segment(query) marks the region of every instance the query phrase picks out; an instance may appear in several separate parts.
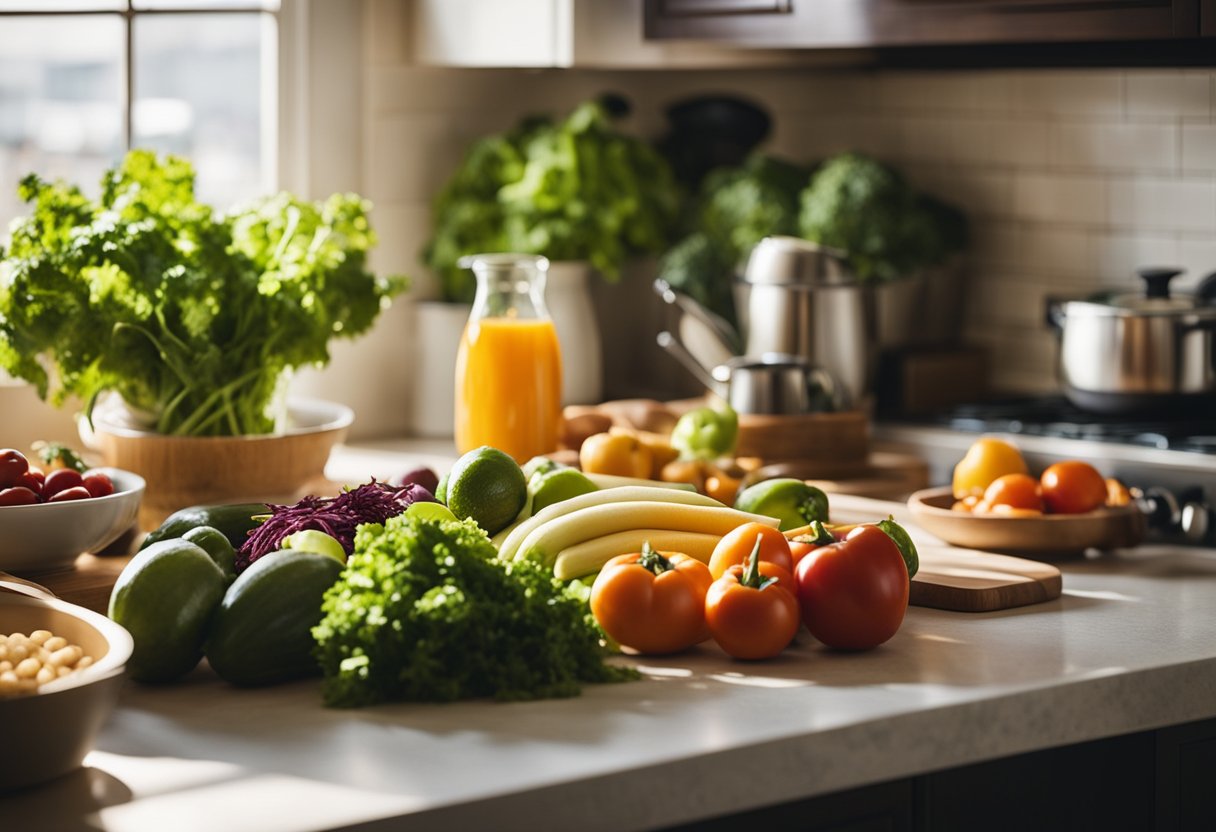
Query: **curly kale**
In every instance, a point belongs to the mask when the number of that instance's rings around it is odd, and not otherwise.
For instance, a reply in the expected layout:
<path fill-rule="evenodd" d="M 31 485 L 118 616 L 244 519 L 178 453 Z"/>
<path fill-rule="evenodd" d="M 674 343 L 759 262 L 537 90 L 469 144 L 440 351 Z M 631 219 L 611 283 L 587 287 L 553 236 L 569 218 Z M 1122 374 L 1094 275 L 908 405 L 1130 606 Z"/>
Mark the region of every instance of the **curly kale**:
<path fill-rule="evenodd" d="M 501 563 L 488 537 L 471 521 L 439 521 L 397 516 L 380 525 L 362 525 L 355 537 L 355 549 L 340 580 L 325 595 L 322 621 L 314 629 L 316 655 L 324 673 L 323 694 L 327 706 L 356 707 L 389 701 L 449 701 L 464 698 L 492 697 L 502 701 L 578 695 L 581 683 L 619 681 L 637 677 L 636 671 L 606 665 L 598 631 L 588 619 L 585 602 L 553 576 L 552 571 L 530 561 Z"/>
<path fill-rule="evenodd" d="M 854 153 L 843 153 L 825 161 L 803 193 L 799 226 L 803 237 L 845 251 L 852 271 L 861 280 L 886 281 L 913 274 L 924 268 L 939 264 L 967 244 L 966 222 L 961 213 L 939 201 L 919 194 L 895 171 L 868 157 Z"/>
<path fill-rule="evenodd" d="M 20 197 L 31 205 L 31 214 L 15 222 L 8 250 L 0 252 L 0 368 L 35 385 L 40 396 L 57 404 L 74 394 L 90 406 L 102 391 L 117 392 L 132 409 L 151 415 L 157 432 L 180 435 L 266 434 L 275 428 L 269 409 L 285 369 L 328 361 L 330 339 L 356 336 L 370 327 L 385 301 L 405 285 L 402 279 L 379 280 L 366 269 L 366 254 L 375 241 L 366 216 L 369 205 L 354 195 L 337 195 L 318 205 L 280 194 L 220 216 L 194 198 L 194 170 L 185 159 L 134 150 L 103 177 L 99 200 L 91 200 L 73 185 L 27 176 L 20 185 Z"/>

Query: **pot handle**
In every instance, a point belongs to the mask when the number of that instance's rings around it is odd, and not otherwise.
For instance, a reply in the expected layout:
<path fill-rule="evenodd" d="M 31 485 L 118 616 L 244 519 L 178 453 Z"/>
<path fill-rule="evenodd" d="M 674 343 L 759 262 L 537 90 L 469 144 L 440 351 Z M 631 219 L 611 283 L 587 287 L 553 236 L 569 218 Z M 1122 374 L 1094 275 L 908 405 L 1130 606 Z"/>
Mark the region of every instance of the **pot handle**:
<path fill-rule="evenodd" d="M 1205 304 L 1211 305 L 1216 303 L 1216 272 L 1213 272 L 1202 279 L 1197 286 L 1195 292 L 1196 296 Z"/>
<path fill-rule="evenodd" d="M 1065 298 L 1049 296 L 1046 298 L 1045 311 L 1045 321 L 1049 329 L 1053 330 L 1058 334 L 1062 334 L 1063 330 L 1063 326 L 1066 319 L 1066 314 L 1064 310 L 1064 304 L 1067 302 Z"/>
<path fill-rule="evenodd" d="M 729 393 L 728 385 L 723 384 L 713 377 L 712 373 L 698 361 L 681 341 L 671 333 L 667 331 L 660 331 L 657 336 L 656 340 L 659 346 L 679 361 L 692 375 L 712 392 L 724 400 L 728 400 Z"/>

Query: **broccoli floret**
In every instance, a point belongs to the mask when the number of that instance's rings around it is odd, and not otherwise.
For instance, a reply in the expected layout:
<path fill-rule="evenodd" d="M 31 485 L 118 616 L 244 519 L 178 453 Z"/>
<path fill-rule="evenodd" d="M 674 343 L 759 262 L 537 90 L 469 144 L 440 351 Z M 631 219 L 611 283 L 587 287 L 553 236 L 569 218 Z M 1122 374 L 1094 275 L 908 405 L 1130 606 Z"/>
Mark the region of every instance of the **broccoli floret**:
<path fill-rule="evenodd" d="M 966 243 L 966 225 L 962 215 L 939 201 L 920 196 L 897 172 L 866 156 L 855 153 L 844 153 L 828 159 L 816 173 L 802 196 L 799 224 L 801 234 L 807 239 L 846 251 L 851 269 L 860 280 L 892 280 L 939 263 Z"/>

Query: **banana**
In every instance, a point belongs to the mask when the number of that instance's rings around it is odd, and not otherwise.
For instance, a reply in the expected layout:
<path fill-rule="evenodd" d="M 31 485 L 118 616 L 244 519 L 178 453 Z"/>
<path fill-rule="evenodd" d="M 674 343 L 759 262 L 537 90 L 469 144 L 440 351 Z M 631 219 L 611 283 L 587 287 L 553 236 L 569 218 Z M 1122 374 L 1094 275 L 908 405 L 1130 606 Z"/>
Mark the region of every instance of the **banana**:
<path fill-rule="evenodd" d="M 612 557 L 640 551 L 643 544 L 648 542 L 655 550 L 680 552 L 707 563 L 720 538 L 719 535 L 694 532 L 648 528 L 644 529 L 632 529 L 588 540 L 565 549 L 558 553 L 554 565 L 554 575 L 561 580 L 568 580 L 598 572 Z"/>
<path fill-rule="evenodd" d="M 577 544 L 607 535 L 635 529 L 662 529 L 722 536 L 743 523 L 758 522 L 777 527 L 778 519 L 743 512 L 722 506 L 689 505 L 646 500 L 596 505 L 580 509 L 540 525 L 527 535 L 518 548 L 515 558 L 532 557 L 552 567 L 559 552 Z"/>
<path fill-rule="evenodd" d="M 627 486 L 642 486 L 689 491 L 696 491 L 695 487 L 692 483 L 680 482 L 670 482 L 659 480 L 645 479 L 606 474 L 583 472 L 587 477 L 601 489 L 615 488 Z"/>
<path fill-rule="evenodd" d="M 719 507 L 724 507 L 721 503 L 698 493 L 675 489 L 644 486 L 625 486 L 608 488 L 571 498 L 549 506 L 519 523 L 500 545 L 498 558 L 502 560 L 512 560 L 517 554 L 521 543 L 535 530 L 557 519 L 577 511 L 594 506 L 623 502 L 651 501 L 664 503 Z"/>

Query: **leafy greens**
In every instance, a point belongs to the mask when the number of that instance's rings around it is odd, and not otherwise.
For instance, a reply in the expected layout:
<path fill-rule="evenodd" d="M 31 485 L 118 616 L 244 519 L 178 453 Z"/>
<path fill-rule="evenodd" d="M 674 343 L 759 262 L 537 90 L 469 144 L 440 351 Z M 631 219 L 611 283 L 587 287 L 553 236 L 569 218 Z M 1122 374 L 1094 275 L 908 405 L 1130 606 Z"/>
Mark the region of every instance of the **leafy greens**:
<path fill-rule="evenodd" d="M 119 393 L 128 407 L 152 417 L 157 432 L 179 435 L 228 435 L 268 433 L 275 429 L 270 407 L 286 369 L 328 362 L 330 340 L 366 332 L 391 296 L 406 287 L 403 278 L 378 279 L 366 269 L 366 254 L 376 240 L 367 219 L 368 204 L 355 195 L 335 195 L 318 204 L 283 194 L 262 198 L 222 216 L 194 198 L 194 171 L 187 160 L 136 150 L 103 176 L 100 197 L 94 202 L 73 185 L 47 182 L 32 173 L 20 182 L 19 195 L 33 207 L 30 215 L 15 222 L 7 249 L 0 249 L 0 368 L 35 385 L 40 396 L 57 404 L 74 394 L 91 406 L 102 391 Z"/>
<path fill-rule="evenodd" d="M 448 701 L 464 698 L 493 697 L 502 701 L 578 695 L 581 683 L 618 681 L 637 677 L 636 671 L 604 664 L 605 653 L 583 597 L 554 578 L 551 570 L 531 561 L 500 562 L 488 537 L 473 521 L 435 521 L 400 515 L 378 524 L 360 525 L 355 538 L 355 548 L 340 579 L 325 595 L 322 620 L 312 631 L 317 644 L 315 654 L 324 672 L 323 697 L 328 706 L 355 707 L 390 701 Z"/>
<path fill-rule="evenodd" d="M 440 277 L 446 301 L 471 302 L 475 286 L 472 276 L 456 264 L 461 256 L 490 250 L 542 254 L 553 260 L 587 260 L 610 280 L 618 276 L 621 264 L 631 253 L 660 251 L 665 245 L 679 209 L 679 193 L 668 163 L 648 144 L 614 131 L 608 109 L 598 101 L 584 103 L 558 124 L 542 118 L 527 118 L 509 132 L 484 138 L 473 145 L 459 169 L 436 198 L 433 209 L 434 232 L 423 253 L 424 260 Z"/>

